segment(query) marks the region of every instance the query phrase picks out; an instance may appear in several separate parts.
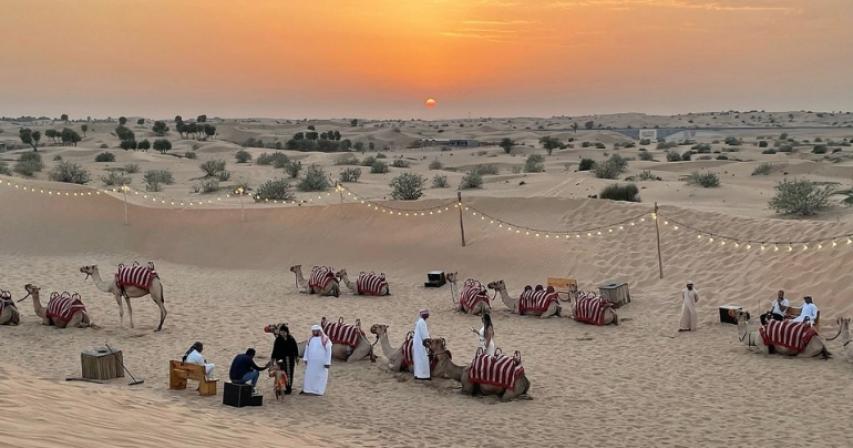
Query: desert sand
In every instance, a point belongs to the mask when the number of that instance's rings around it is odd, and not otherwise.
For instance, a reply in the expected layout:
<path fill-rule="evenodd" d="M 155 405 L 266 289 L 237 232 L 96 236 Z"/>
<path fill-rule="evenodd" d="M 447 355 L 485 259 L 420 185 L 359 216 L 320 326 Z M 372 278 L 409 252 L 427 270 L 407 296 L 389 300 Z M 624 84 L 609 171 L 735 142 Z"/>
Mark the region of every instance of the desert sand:
<path fill-rule="evenodd" d="M 79 291 L 98 329 L 56 329 L 40 325 L 29 300 L 19 304 L 23 319 L 19 327 L 0 327 L 0 422 L 6 435 L 0 446 L 33 447 L 134 446 L 233 446 L 238 443 L 304 446 L 543 446 L 686 447 L 776 446 L 838 447 L 849 446 L 853 366 L 838 357 L 828 361 L 759 355 L 739 343 L 735 326 L 719 324 L 717 307 L 737 303 L 756 315 L 781 288 L 796 305 L 804 295 L 813 295 L 822 315 L 821 334 L 833 335 L 835 317 L 853 315 L 853 248 L 842 239 L 838 248 L 752 251 L 699 241 L 694 233 L 660 223 L 664 279 L 659 278 L 654 225 L 649 216 L 654 200 L 662 203 L 661 216 L 742 240 L 826 238 L 851 232 L 850 213 L 842 205 L 812 220 L 780 219 L 765 204 L 783 173 L 850 186 L 853 165 L 844 159 L 835 163 L 807 152 L 765 155 L 750 144 L 731 154 L 742 159 L 666 163 L 662 151 L 652 151 L 660 162 L 631 161 L 628 176 L 648 168 L 664 180 L 643 183 L 640 205 L 586 198 L 608 183 L 572 169 L 581 156 L 601 159 L 621 137 L 605 130 L 581 131 L 575 142 L 608 140 L 607 149 L 576 148 L 555 151 L 542 174 L 511 173 L 528 153 L 544 151 L 533 143 L 543 134 L 534 124 L 561 120 L 516 119 L 515 129 L 502 118 L 487 130 L 458 132 L 456 136 L 496 140 L 507 136 L 530 143 L 513 156 L 494 146 L 466 149 L 406 149 L 404 139 L 432 133 L 440 123 L 420 122 L 399 132 L 369 124 L 351 131 L 373 141 L 387 135 L 388 156 L 414 159 L 410 170 L 432 176 L 426 166 L 435 157 L 458 171 L 446 171 L 454 187 L 468 165 L 501 164 L 501 174 L 486 177 L 485 188 L 464 194 L 466 247 L 461 247 L 457 209 L 426 216 L 390 216 L 334 193 L 305 206 L 248 205 L 243 222 L 238 202 L 232 198 L 201 206 L 155 205 L 132 193 L 125 227 L 121 195 L 59 196 L 16 189 L 4 183 L 76 194 L 104 187 L 96 180 L 84 187 L 16 177 L 1 177 L 0 286 L 20 299 L 28 282 L 48 291 Z M 480 326 L 479 318 L 454 312 L 448 288 L 423 288 L 427 270 L 459 271 L 461 278 L 506 281 L 511 295 L 551 276 L 574 276 L 585 290 L 612 278 L 629 282 L 633 303 L 619 309 L 620 326 L 593 327 L 561 317 L 548 319 L 513 315 L 497 300 L 493 313 L 497 345 L 507 352 L 520 351 L 531 386 L 530 398 L 502 404 L 492 397 L 463 397 L 454 381 L 438 379 L 428 384 L 415 383 L 409 375 L 392 373 L 379 362 L 333 363 L 326 397 L 289 396 L 275 403 L 269 378 L 258 383 L 266 401 L 263 408 L 228 409 L 218 398 L 201 398 L 193 391 L 168 391 L 168 360 L 179 357 L 194 340 L 204 341 L 206 358 L 217 365 L 217 377 L 225 378 L 231 357 L 252 345 L 265 363 L 273 338 L 262 330 L 265 323 L 287 322 L 299 341 L 322 316 L 388 324 L 392 345 L 399 346 L 421 307 L 431 308 L 430 333 L 446 339 L 457 363 L 468 363 L 478 345 L 469 328 Z M 286 136 L 305 125 L 261 121 L 220 123 L 221 136 L 206 142 L 175 141 L 177 154 L 197 148 L 198 160 L 114 149 L 117 139 L 108 133 L 116 124 L 100 124 L 77 148 L 58 146 L 39 148 L 49 168 L 56 153 L 101 175 L 102 167 L 134 162 L 145 169 L 172 168 L 177 182 L 158 195 L 172 202 L 208 200 L 190 191 L 201 160 L 228 159 L 229 168 L 255 185 L 282 174 L 270 167 L 233 164 L 234 142 L 249 137 Z M 81 265 L 98 264 L 105 273 L 132 260 L 154 260 L 164 285 L 168 314 L 163 331 L 155 334 L 158 311 L 149 298 L 133 299 L 135 329 L 120 328 L 117 304 L 78 271 Z M 322 264 L 349 270 L 386 272 L 393 296 L 323 298 L 299 294 L 288 266 Z M 79 374 L 79 352 L 106 342 L 123 350 L 126 366 L 146 383 L 131 387 L 121 378 L 104 385 L 64 382 L 66 376 Z M 630 220 L 636 223 L 588 237 L 555 240 L 509 232 L 471 214 L 473 209 L 531 228 L 571 231 Z M 695 281 L 700 295 L 698 332 L 679 335 L 680 290 L 688 278 Z M 788 132 L 800 139 L 849 139 L 853 131 L 818 122 L 827 129 L 732 131 L 746 140 Z M 370 175 L 365 168 L 360 182 L 346 186 L 366 198 L 381 201 L 388 196 L 391 174 Z M 695 169 L 714 169 L 723 176 L 720 189 L 690 188 L 679 178 Z M 424 201 L 380 203 L 414 210 L 446 203 L 456 189 L 428 189 Z M 336 172 L 335 154 L 287 152 Z M 109 142 L 118 162 L 100 165 L 92 161 L 102 142 Z M 753 167 L 764 160 L 781 164 L 770 176 L 750 176 Z M 645 117 L 642 126 L 677 122 L 681 117 Z M 619 127 L 640 119 L 613 116 L 606 123 Z M 343 124 L 315 121 L 319 131 Z M 809 114 L 796 114 L 798 124 L 807 125 Z M 829 342 L 830 351 L 841 354 L 840 343 Z M 140 173 L 130 186 L 141 192 Z M 17 128 L 6 122 L 4 139 Z M 730 132 L 697 139 L 724 139 Z M 618 150 L 624 155 L 636 155 L 636 148 Z M 251 148 L 253 155 L 276 150 Z"/>

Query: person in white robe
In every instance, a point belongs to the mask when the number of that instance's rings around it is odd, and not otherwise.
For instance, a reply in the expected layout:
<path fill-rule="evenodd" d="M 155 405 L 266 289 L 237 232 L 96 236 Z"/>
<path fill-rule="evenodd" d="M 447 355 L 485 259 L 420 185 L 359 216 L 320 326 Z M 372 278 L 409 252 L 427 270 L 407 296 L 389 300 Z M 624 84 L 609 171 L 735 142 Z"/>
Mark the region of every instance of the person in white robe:
<path fill-rule="evenodd" d="M 793 320 L 793 322 L 800 323 L 809 323 L 813 326 L 817 318 L 818 310 L 811 296 L 805 296 L 804 299 L 804 303 L 801 309 L 800 315 Z"/>
<path fill-rule="evenodd" d="M 419 317 L 415 324 L 413 340 L 413 353 L 412 353 L 414 368 L 414 375 L 416 380 L 431 380 L 430 364 L 428 354 L 428 350 L 424 345 L 424 341 L 429 338 L 429 334 L 426 320 L 429 316 L 429 312 L 426 308 L 419 311 Z"/>
<path fill-rule="evenodd" d="M 204 366 L 205 370 L 205 376 L 209 379 L 213 378 L 213 373 L 215 365 L 212 363 L 208 363 L 202 354 L 203 348 L 203 343 L 197 341 L 186 352 L 182 360 L 184 363 L 200 365 Z"/>
<path fill-rule="evenodd" d="M 679 330 L 680 332 L 687 331 L 695 331 L 698 326 L 698 318 L 696 308 L 696 304 L 699 299 L 698 292 L 694 289 L 694 285 L 692 281 L 688 281 L 686 288 L 682 290 L 682 312 Z"/>
<path fill-rule="evenodd" d="M 305 394 L 321 396 L 325 394 L 326 387 L 328 379 L 328 370 L 331 364 L 332 350 L 332 343 L 323 331 L 321 326 L 315 325 L 311 327 L 312 335 L 308 341 L 304 353 L 303 360 L 305 367 L 303 389 L 301 393 Z"/>

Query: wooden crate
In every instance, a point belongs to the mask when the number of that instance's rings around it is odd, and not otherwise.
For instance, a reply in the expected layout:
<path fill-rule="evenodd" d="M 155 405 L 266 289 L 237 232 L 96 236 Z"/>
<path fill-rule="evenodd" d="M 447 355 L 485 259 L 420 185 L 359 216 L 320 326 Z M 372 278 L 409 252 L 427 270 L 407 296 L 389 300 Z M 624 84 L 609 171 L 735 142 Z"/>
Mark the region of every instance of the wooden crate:
<path fill-rule="evenodd" d="M 121 350 L 110 351 L 109 349 L 101 347 L 91 350 L 81 352 L 81 357 L 82 377 L 87 379 L 102 380 L 107 380 L 115 378 L 124 377 L 124 373 L 122 365 L 123 359 Z"/>
<path fill-rule="evenodd" d="M 624 282 L 614 281 L 608 281 L 599 285 L 599 295 L 611 302 L 616 307 L 622 306 L 631 302 L 628 284 Z"/>

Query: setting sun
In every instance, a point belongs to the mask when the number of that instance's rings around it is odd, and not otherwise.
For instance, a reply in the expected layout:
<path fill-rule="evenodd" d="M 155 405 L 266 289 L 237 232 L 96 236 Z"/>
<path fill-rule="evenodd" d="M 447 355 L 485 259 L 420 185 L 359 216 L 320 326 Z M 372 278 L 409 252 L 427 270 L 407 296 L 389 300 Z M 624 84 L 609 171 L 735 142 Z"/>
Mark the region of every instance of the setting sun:
<path fill-rule="evenodd" d="M 437 101 L 433 98 L 428 98 L 425 102 L 425 106 L 430 109 L 435 107 L 437 105 Z"/>

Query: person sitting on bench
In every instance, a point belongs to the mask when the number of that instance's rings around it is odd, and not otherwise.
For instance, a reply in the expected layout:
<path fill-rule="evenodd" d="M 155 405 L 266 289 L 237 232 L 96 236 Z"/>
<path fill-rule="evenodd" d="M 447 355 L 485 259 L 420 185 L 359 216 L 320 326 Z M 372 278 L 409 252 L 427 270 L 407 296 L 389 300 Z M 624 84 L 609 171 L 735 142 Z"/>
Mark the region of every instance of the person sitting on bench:
<path fill-rule="evenodd" d="M 245 353 L 236 355 L 231 364 L 229 375 L 230 379 L 233 384 L 249 384 L 255 387 L 259 377 L 260 371 L 267 369 L 269 365 L 262 367 L 257 366 L 253 359 L 256 352 L 254 348 L 249 348 Z"/>
<path fill-rule="evenodd" d="M 789 306 L 789 301 L 785 299 L 783 290 L 779 290 L 777 298 L 773 300 L 771 310 L 759 316 L 760 317 L 761 325 L 766 325 L 769 319 L 780 321 L 784 320 L 786 312 Z"/>
<path fill-rule="evenodd" d="M 800 315 L 793 320 L 793 322 L 802 323 L 809 323 L 813 326 L 817 318 L 818 310 L 815 304 L 814 306 L 813 300 L 811 296 L 804 296 L 804 303 L 802 307 Z"/>
<path fill-rule="evenodd" d="M 182 358 L 182 363 L 201 365 L 205 367 L 205 376 L 209 379 L 213 377 L 214 365 L 213 363 L 208 363 L 202 355 L 203 347 L 203 343 L 198 341 L 190 347 Z"/>

